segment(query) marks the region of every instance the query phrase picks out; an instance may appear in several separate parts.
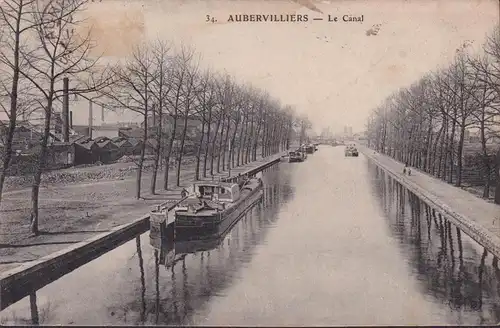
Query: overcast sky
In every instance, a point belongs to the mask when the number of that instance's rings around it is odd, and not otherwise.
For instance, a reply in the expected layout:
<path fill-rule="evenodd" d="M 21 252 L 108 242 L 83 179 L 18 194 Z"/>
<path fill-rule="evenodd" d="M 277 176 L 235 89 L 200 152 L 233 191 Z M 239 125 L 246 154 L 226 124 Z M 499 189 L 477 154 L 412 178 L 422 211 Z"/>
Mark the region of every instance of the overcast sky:
<path fill-rule="evenodd" d="M 99 49 L 108 56 L 125 57 L 133 45 L 145 39 L 161 38 L 191 45 L 202 54 L 204 64 L 221 71 L 225 70 L 241 81 L 247 81 L 266 90 L 286 104 L 294 105 L 299 112 L 307 113 L 317 130 L 329 126 L 334 130 L 341 130 L 344 125 L 352 125 L 355 131 L 362 130 L 369 112 L 392 92 L 413 82 L 427 72 L 450 63 L 456 48 L 466 40 L 471 40 L 479 47 L 498 20 L 498 0 L 416 0 L 412 1 L 390 0 L 312 1 L 324 14 L 318 13 L 291 1 L 218 1 L 212 0 L 188 1 L 166 0 L 160 1 L 96 0 L 88 8 L 89 24 L 94 24 L 94 30 Z M 240 13 L 255 14 L 309 14 L 309 23 L 227 23 L 228 15 Z M 312 21 L 313 16 L 327 18 L 328 14 L 339 16 L 347 14 L 364 16 L 364 23 L 330 23 L 326 21 Z M 86 104 L 72 104 L 74 124 L 86 124 L 88 111 Z M 133 120 L 132 116 L 106 113 L 106 122 Z M 379 34 L 367 36 L 366 31 L 376 24 L 380 24 Z M 204 22 L 207 14 L 218 18 L 217 24 Z M 100 113 L 95 113 L 96 124 L 100 124 Z"/>

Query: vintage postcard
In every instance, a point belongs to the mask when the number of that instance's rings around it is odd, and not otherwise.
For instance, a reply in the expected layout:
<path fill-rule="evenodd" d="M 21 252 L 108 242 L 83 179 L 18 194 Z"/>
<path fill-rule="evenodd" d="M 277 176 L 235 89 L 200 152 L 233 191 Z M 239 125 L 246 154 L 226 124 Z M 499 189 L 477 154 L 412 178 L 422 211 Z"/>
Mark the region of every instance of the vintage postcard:
<path fill-rule="evenodd" d="M 0 0 L 0 325 L 63 325 L 294 326 L 497 325 L 500 319 L 500 2 L 495 0 Z"/>

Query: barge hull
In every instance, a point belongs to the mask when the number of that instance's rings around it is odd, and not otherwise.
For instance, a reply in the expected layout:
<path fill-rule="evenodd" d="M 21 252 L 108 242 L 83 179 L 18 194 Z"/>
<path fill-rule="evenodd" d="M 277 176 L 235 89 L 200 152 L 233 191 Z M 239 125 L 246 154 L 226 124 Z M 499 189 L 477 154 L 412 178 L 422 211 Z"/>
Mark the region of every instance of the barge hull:
<path fill-rule="evenodd" d="M 195 215 L 182 215 L 182 213 L 176 214 L 175 229 L 176 238 L 182 240 L 188 240 L 193 237 L 197 238 L 202 237 L 210 238 L 219 237 L 236 223 L 240 217 L 262 198 L 263 194 L 263 190 L 262 187 L 256 189 L 251 193 L 240 203 L 220 213 L 215 214 L 211 216 L 196 217 Z M 186 225 L 181 222 L 188 220 L 200 221 L 198 225 Z"/>

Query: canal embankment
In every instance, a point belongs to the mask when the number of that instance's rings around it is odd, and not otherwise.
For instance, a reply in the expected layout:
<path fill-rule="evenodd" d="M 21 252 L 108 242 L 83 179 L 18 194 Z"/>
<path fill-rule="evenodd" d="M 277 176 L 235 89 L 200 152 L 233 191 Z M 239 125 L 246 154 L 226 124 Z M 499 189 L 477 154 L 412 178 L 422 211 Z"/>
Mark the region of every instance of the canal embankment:
<path fill-rule="evenodd" d="M 143 209 L 143 216 L 131 222 L 119 226 L 91 237 L 79 242 L 76 242 L 71 246 L 54 253 L 24 264 L 17 262 L 12 263 L 14 267 L 0 273 L 0 310 L 35 292 L 39 289 L 92 260 L 130 240 L 149 229 L 149 214 L 144 215 L 152 208 L 147 207 Z M 269 156 L 236 168 L 231 168 L 231 176 L 242 174 L 255 174 L 270 167 L 279 162 L 284 152 Z M 170 190 L 168 195 L 163 195 L 163 200 L 177 200 L 181 198 L 180 191 L 191 183 L 192 179 L 186 178 L 182 180 L 181 186 Z M 221 172 L 216 179 L 230 176 L 228 172 Z M 46 251 L 50 250 L 49 244 L 35 245 L 42 248 L 46 245 Z"/>
<path fill-rule="evenodd" d="M 404 164 L 364 146 L 358 145 L 359 150 L 371 161 L 386 172 L 394 179 L 417 196 L 439 214 L 444 216 L 451 222 L 478 243 L 487 249 L 496 257 L 500 258 L 500 207 L 459 188 L 453 186 L 431 176 L 415 168 L 411 168 L 411 174 L 410 176 L 403 173 Z"/>

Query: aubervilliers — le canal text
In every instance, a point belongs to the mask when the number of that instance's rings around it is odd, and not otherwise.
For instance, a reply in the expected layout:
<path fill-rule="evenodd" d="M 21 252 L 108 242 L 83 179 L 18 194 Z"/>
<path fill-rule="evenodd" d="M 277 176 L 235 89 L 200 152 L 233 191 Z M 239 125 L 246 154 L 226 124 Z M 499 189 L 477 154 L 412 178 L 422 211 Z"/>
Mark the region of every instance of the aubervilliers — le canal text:
<path fill-rule="evenodd" d="M 313 17 L 307 14 L 232 14 L 228 16 L 227 22 L 307 22 L 312 20 L 334 22 L 360 22 L 360 23 L 364 21 L 364 15 L 349 15 L 351 14 L 339 15 L 339 16 L 328 14 L 326 19 L 318 15 L 317 17 Z"/>

